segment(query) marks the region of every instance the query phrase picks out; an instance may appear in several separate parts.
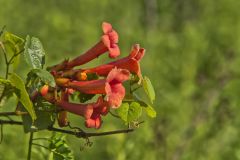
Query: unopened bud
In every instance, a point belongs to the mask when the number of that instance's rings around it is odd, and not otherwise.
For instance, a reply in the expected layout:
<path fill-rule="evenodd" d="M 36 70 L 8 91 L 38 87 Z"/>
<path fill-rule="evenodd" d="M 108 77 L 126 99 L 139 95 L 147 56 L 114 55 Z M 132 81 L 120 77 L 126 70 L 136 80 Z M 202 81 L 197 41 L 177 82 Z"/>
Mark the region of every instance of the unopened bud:
<path fill-rule="evenodd" d="M 76 75 L 77 80 L 86 80 L 87 78 L 87 74 L 84 72 L 78 72 Z"/>
<path fill-rule="evenodd" d="M 44 85 L 41 89 L 40 92 L 42 96 L 46 96 L 48 92 L 49 88 L 49 86 L 48 85 Z"/>
<path fill-rule="evenodd" d="M 67 85 L 67 84 L 70 80 L 67 78 L 56 78 L 55 81 L 58 86 L 63 86 Z"/>

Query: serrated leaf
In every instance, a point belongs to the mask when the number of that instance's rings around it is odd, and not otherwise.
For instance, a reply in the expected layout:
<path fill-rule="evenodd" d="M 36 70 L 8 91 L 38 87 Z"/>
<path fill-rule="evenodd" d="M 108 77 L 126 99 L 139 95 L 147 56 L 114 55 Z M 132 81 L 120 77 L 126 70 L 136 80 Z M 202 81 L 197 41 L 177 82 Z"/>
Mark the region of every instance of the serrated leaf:
<path fill-rule="evenodd" d="M 5 48 L 7 54 L 8 52 L 9 56 L 10 57 L 11 57 L 15 55 L 15 56 L 12 62 L 14 66 L 14 68 L 16 68 L 19 62 L 19 58 L 20 56 L 16 54 L 18 54 L 23 51 L 24 45 L 24 40 L 21 38 L 13 34 L 8 32 L 4 32 L 3 39 L 4 48 Z"/>
<path fill-rule="evenodd" d="M 52 159 L 57 160 L 70 160 L 74 159 L 73 155 L 71 150 L 67 144 L 65 138 L 66 137 L 59 133 L 53 133 L 53 135 L 50 140 L 49 147 L 49 148 L 52 152 L 53 153 L 52 158 Z"/>
<path fill-rule="evenodd" d="M 19 100 L 27 111 L 28 111 L 32 119 L 34 120 L 36 119 L 36 115 L 34 110 L 33 105 L 25 88 L 24 82 L 23 81 L 19 76 L 14 73 L 12 73 L 10 79 L 12 85 L 17 88 L 20 92 L 20 93 L 21 94 L 17 95 Z"/>
<path fill-rule="evenodd" d="M 45 70 L 37 68 L 38 69 L 32 69 L 28 74 L 28 79 L 33 78 L 34 78 L 38 77 L 40 81 L 41 81 L 45 84 L 47 84 L 51 86 L 51 87 L 55 87 L 56 85 L 54 78 L 52 75 L 52 74 Z"/>
<path fill-rule="evenodd" d="M 152 106 L 148 105 L 149 106 L 145 107 L 144 108 L 148 116 L 152 118 L 155 118 L 157 113 L 156 112 L 154 108 Z"/>
<path fill-rule="evenodd" d="M 155 92 L 151 82 L 149 78 L 145 76 L 144 77 L 142 81 L 143 87 L 145 91 L 152 103 L 153 103 L 153 102 L 155 99 Z"/>
<path fill-rule="evenodd" d="M 43 66 L 45 63 L 45 52 L 43 48 L 42 44 L 38 38 L 34 37 L 30 38 L 30 36 L 27 36 L 26 38 L 26 42 L 24 47 L 25 49 L 24 53 L 26 62 L 33 68 L 43 68 Z"/>
<path fill-rule="evenodd" d="M 127 122 L 131 122 L 135 120 L 140 117 L 140 116 L 142 113 L 142 108 L 139 103 L 135 102 L 131 102 L 130 105 L 127 103 L 123 103 L 116 111 L 118 115 L 123 121 Z"/>

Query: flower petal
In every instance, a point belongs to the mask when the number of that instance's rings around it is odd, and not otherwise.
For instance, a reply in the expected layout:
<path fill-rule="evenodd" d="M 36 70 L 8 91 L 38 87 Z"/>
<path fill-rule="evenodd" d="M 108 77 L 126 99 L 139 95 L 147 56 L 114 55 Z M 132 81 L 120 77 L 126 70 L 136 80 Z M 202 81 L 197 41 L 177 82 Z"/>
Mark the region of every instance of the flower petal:
<path fill-rule="evenodd" d="M 111 30 L 113 31 L 108 33 L 110 41 L 112 42 L 110 43 L 118 43 L 118 34 L 115 30 Z"/>
<path fill-rule="evenodd" d="M 106 90 L 107 96 L 107 100 L 109 104 L 112 108 L 118 108 L 120 106 L 125 95 L 125 89 L 121 83 L 116 83 L 118 84 L 111 85 L 107 83 L 105 88 Z"/>
<path fill-rule="evenodd" d="M 112 31 L 112 25 L 110 23 L 104 22 L 102 23 L 102 27 L 104 34 L 107 34 Z"/>
<path fill-rule="evenodd" d="M 119 56 L 120 54 L 120 50 L 117 44 L 112 44 L 112 46 L 113 47 L 109 48 L 109 57 L 111 58 L 115 58 Z"/>
<path fill-rule="evenodd" d="M 129 79 L 130 73 L 129 71 L 124 69 L 119 69 L 115 68 L 111 70 L 108 75 L 106 81 L 105 89 L 107 97 L 107 100 L 109 104 L 112 108 L 116 108 L 120 106 L 125 95 L 125 89 L 121 83 Z"/>
<path fill-rule="evenodd" d="M 106 81 L 111 84 L 113 82 L 111 81 L 115 81 L 119 83 L 120 83 L 129 79 L 130 73 L 128 70 L 124 69 L 119 69 L 116 67 L 110 71 L 107 77 Z"/>

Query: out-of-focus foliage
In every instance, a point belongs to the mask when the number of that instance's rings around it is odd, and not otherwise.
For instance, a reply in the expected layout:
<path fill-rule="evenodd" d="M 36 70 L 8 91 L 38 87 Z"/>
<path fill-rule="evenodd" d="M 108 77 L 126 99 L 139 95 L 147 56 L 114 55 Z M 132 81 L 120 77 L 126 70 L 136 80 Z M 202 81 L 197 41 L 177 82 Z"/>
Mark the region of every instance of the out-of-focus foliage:
<path fill-rule="evenodd" d="M 74 0 L 68 1 L 64 0 L 38 1 L 24 0 L 0 0 L 0 27 L 6 25 L 8 30 L 12 33 L 19 33 L 20 38 L 27 35 L 39 37 L 47 55 L 46 64 L 51 65 L 64 59 L 74 57 L 89 48 L 93 43 L 98 41 L 97 37 L 101 35 L 101 21 L 111 22 L 120 35 L 120 45 L 123 56 L 128 54 L 132 43 L 140 43 L 147 51 L 142 63 L 142 72 L 151 79 L 156 93 L 156 99 L 154 106 L 157 111 L 157 118 L 149 120 L 141 125 L 139 129 L 130 134 L 105 137 L 92 138 L 93 146 L 80 151 L 81 146 L 86 142 L 68 135 L 69 146 L 73 149 L 76 159 L 114 159 L 121 160 L 125 159 L 132 160 L 139 159 L 162 160 L 178 160 L 197 159 L 201 160 L 240 159 L 240 144 L 239 140 L 240 132 L 240 80 L 240 11 L 240 0 L 220 0 L 216 1 L 202 0 L 123 0 L 119 1 L 107 0 L 98 1 L 94 0 Z M 4 140 L 0 147 L 0 160 L 25 159 L 28 139 L 20 127 L 4 126 Z M 118 121 L 108 116 L 104 120 L 106 124 L 101 130 L 105 131 L 125 127 L 123 123 L 118 125 Z M 42 159 L 40 149 L 34 146 L 33 151 L 34 160 Z M 17 72 L 24 73 L 28 70 L 27 65 L 22 65 L 17 68 Z M 106 55 L 91 63 L 98 64 L 108 59 Z M 75 122 L 73 125 L 81 127 L 83 119 L 74 118 Z M 7 108 L 1 108 L 1 110 L 11 110 L 15 104 L 9 103 Z M 5 68 L 1 65 L 0 73 L 3 77 Z M 0 64 L 4 63 L 2 55 L 0 55 Z M 37 135 L 41 138 L 41 132 Z"/>

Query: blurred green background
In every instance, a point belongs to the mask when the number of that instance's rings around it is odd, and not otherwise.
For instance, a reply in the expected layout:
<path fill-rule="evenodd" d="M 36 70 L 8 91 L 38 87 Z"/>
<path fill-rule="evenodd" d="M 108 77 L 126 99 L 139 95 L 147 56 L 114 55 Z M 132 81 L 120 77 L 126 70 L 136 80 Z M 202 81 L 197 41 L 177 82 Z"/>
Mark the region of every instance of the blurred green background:
<path fill-rule="evenodd" d="M 104 21 L 111 22 L 120 35 L 121 56 L 127 56 L 132 44 L 139 43 L 147 50 L 146 54 L 141 63 L 143 73 L 151 79 L 156 91 L 156 100 L 154 106 L 157 111 L 157 118 L 153 119 L 144 117 L 145 122 L 134 133 L 104 137 L 91 138 L 93 146 L 80 152 L 80 146 L 84 144 L 83 140 L 70 136 L 66 137 L 73 151 L 76 159 L 103 160 L 109 159 L 120 160 L 213 160 L 240 159 L 240 54 L 240 0 L 220 0 L 216 1 L 204 0 L 110 0 L 68 0 L 0 0 L 0 27 L 6 25 L 8 31 L 25 38 L 27 34 L 40 38 L 47 53 L 47 66 L 53 65 L 67 57 L 72 58 L 86 50 L 98 41 L 101 34 L 101 23 Z M 16 126 L 4 126 L 4 140 L 0 147 L 0 160 L 26 159 L 28 136 L 23 133 L 23 128 Z M 109 116 L 104 117 L 104 124 L 100 131 L 104 131 L 122 128 L 126 128 L 123 123 Z M 33 147 L 33 160 L 46 159 L 44 148 Z M 74 116 L 74 126 L 82 126 L 83 119 Z M 104 62 L 109 59 L 105 55 L 95 61 L 90 65 Z M 25 65 L 21 65 L 17 72 L 24 75 Z M 49 136 L 48 132 L 41 132 L 38 136 Z M 0 72 L 3 77 L 4 68 L 1 64 Z M 0 54 L 0 63 L 3 64 L 3 56 Z"/>

